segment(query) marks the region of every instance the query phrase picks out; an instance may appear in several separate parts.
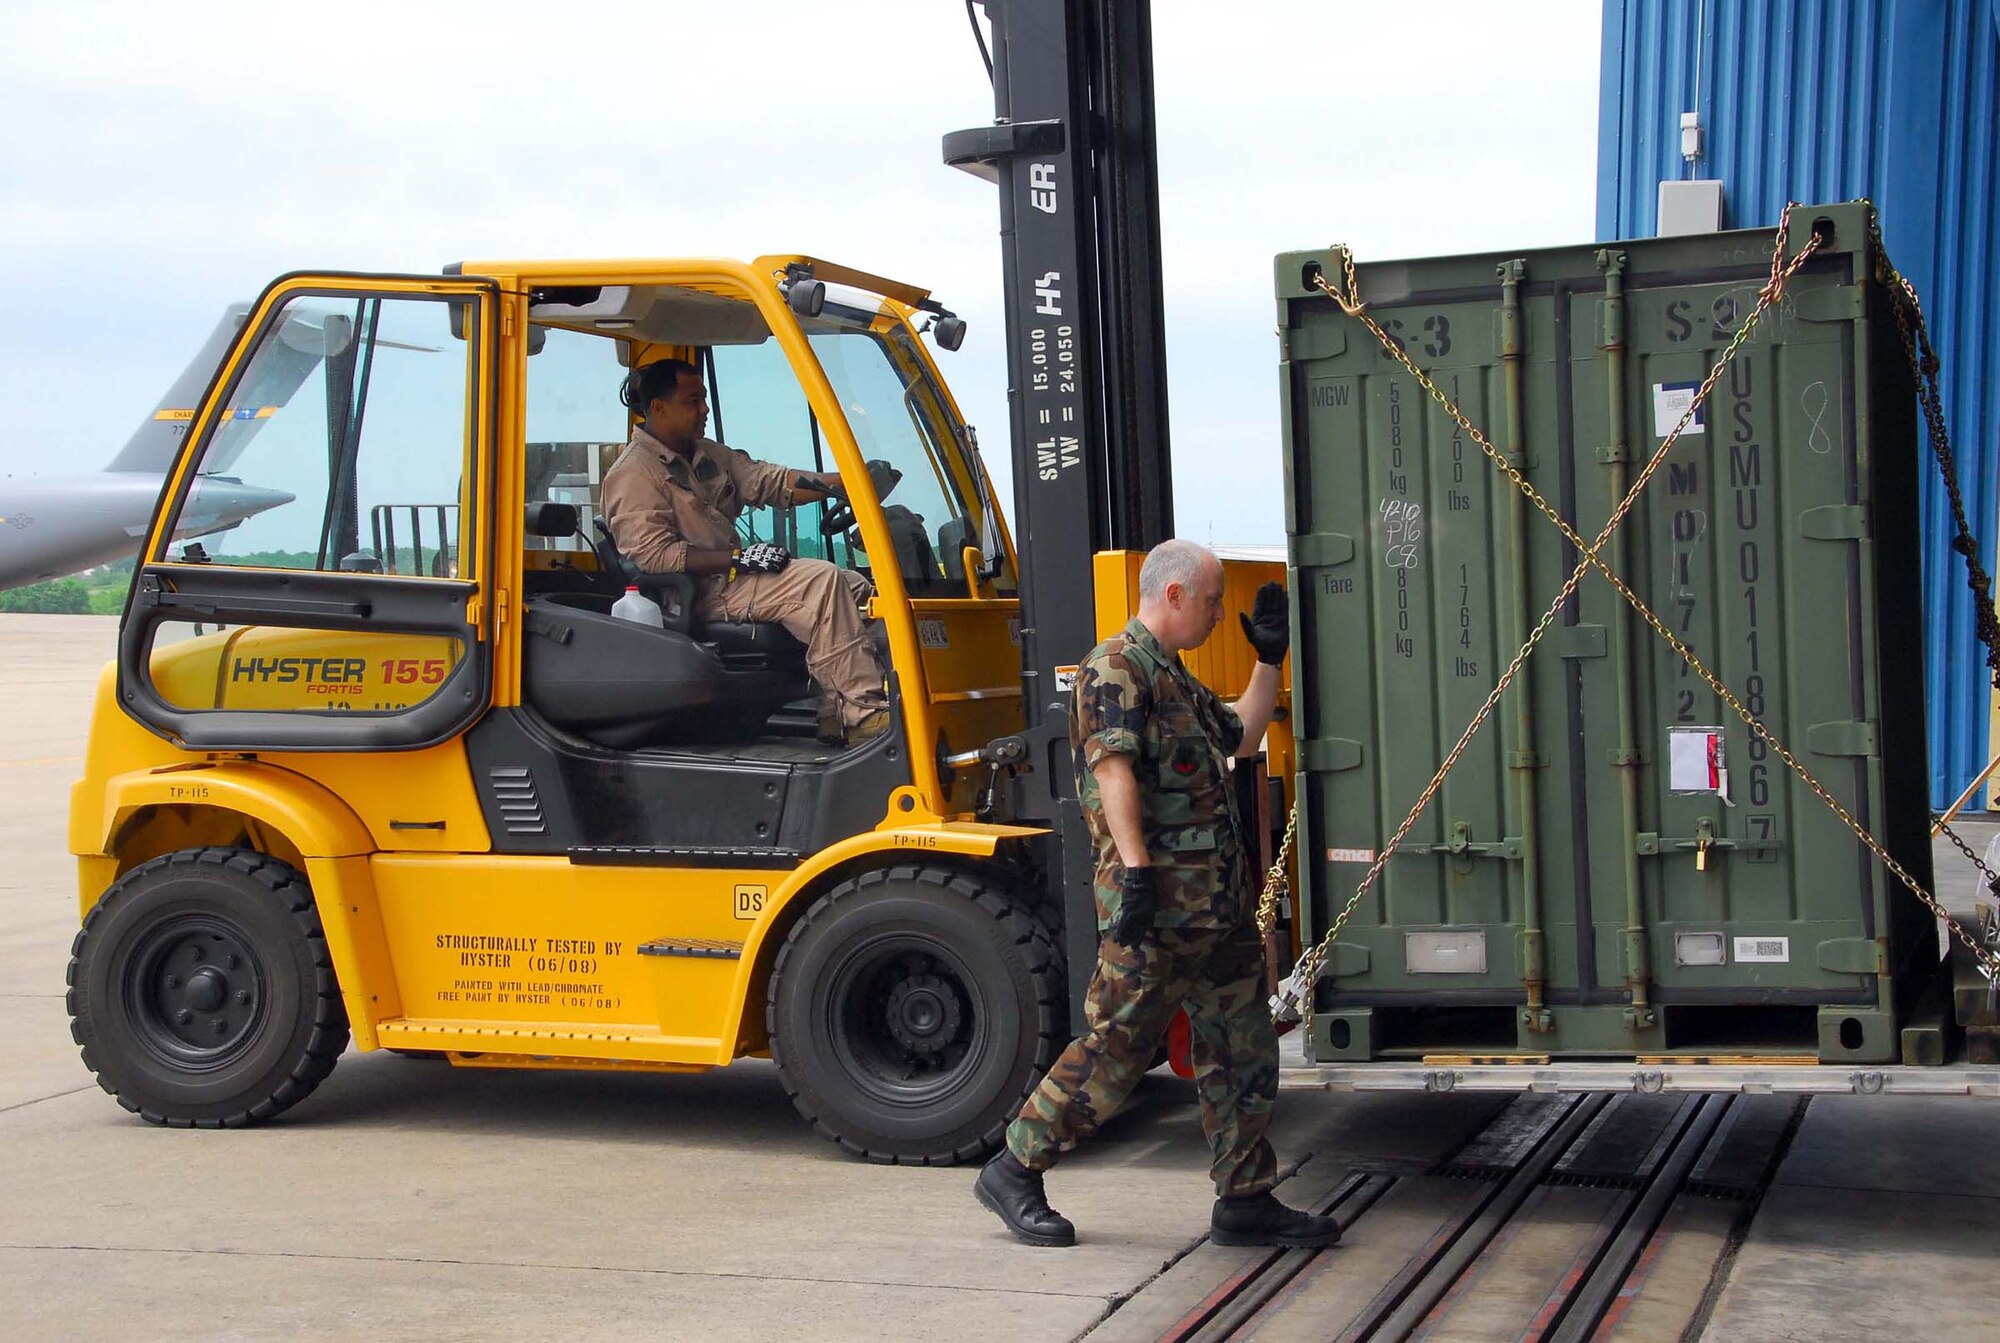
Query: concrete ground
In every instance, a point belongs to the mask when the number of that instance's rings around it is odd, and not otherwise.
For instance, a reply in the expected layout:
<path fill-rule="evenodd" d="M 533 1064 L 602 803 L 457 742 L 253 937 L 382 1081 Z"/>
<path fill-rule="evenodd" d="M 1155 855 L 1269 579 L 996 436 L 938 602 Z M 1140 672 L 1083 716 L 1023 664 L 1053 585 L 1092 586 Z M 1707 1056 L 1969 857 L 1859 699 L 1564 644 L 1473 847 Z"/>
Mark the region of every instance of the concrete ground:
<path fill-rule="evenodd" d="M 1736 1258 L 1703 1337 L 1712 1340 L 1797 1340 L 1804 1343 L 1921 1336 L 1928 1343 L 1987 1343 L 2000 1338 L 2000 1104 L 1979 1098 L 1815 1098 Z M 1975 897 L 1984 898 L 1977 870 L 1941 837 L 1934 845 L 1938 895 L 1955 915 L 1971 915 Z M 1978 814 L 1952 827 L 1982 857 L 2000 825 Z"/>
<path fill-rule="evenodd" d="M 78 912 L 64 825 L 96 676 L 115 635 L 108 618 L 0 616 L 0 1278 L 0 1332 L 10 1339 L 326 1337 L 330 1338 L 1075 1339 L 1200 1240 L 1209 1206 L 1205 1149 L 1187 1084 L 1152 1076 L 1100 1140 L 1050 1178 L 1052 1198 L 1083 1230 L 1076 1250 L 1038 1251 L 1014 1244 L 969 1196 L 970 1171 L 872 1168 L 845 1157 L 796 1118 L 770 1065 L 752 1061 L 704 1076 L 475 1072 L 384 1054 L 349 1054 L 312 1099 L 263 1129 L 220 1133 L 159 1130 L 127 1114 L 93 1084 L 68 1034 L 62 979 Z M 2000 1337 L 1993 1282 L 2000 1236 L 2000 1169 L 1991 1104 L 1858 1098 L 1816 1102 L 1714 1308 L 1711 1339 L 1854 1338 L 1893 1328 L 1935 1339 Z M 1489 1097 L 1286 1097 L 1274 1137 L 1303 1185 L 1323 1187 L 1355 1158 L 1422 1160 L 1467 1133 L 1493 1103 Z"/>
<path fill-rule="evenodd" d="M 114 622 L 106 618 L 0 615 L 0 1014 L 0 1333 L 9 1339 L 258 1338 L 298 1334 L 328 1338 L 1059 1339 L 1074 1338 L 1202 1237 L 1212 1195 L 1191 1087 L 1152 1077 L 1099 1143 L 1051 1177 L 1052 1194 L 1083 1231 L 1075 1251 L 1039 1251 L 1015 1244 L 970 1196 L 971 1171 L 880 1168 L 849 1159 L 798 1119 L 769 1063 L 751 1060 L 705 1076 L 483 1072 L 381 1053 L 348 1054 L 311 1099 L 264 1128 L 222 1133 L 154 1129 L 119 1108 L 85 1072 L 69 1034 L 62 982 L 78 912 L 64 825 L 98 669 L 113 649 Z M 1402 1151 L 1420 1108 L 1431 1132 L 1462 1131 L 1476 1111 L 1441 1127 L 1420 1099 L 1339 1107 L 1287 1105 L 1276 1139 L 1289 1160 L 1323 1148 Z"/>

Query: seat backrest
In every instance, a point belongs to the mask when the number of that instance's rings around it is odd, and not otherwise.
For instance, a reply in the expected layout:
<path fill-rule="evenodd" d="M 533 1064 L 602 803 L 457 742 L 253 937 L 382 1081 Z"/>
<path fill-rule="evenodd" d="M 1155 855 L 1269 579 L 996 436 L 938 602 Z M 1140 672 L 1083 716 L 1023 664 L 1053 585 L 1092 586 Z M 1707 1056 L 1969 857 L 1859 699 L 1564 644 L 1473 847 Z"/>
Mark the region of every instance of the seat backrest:
<path fill-rule="evenodd" d="M 628 583 L 635 582 L 638 571 L 635 565 L 620 552 L 605 521 L 600 515 L 592 519 L 595 536 L 589 539 L 601 569 L 621 588 Z"/>
<path fill-rule="evenodd" d="M 772 622 L 706 622 L 697 630 L 694 615 L 697 597 L 697 579 L 684 572 L 645 572 L 619 550 L 603 518 L 595 518 L 600 563 L 618 577 L 618 586 L 633 585 L 660 605 L 666 628 L 716 641 L 726 653 L 772 658 L 792 662 L 803 661 L 804 647 L 783 626 Z"/>

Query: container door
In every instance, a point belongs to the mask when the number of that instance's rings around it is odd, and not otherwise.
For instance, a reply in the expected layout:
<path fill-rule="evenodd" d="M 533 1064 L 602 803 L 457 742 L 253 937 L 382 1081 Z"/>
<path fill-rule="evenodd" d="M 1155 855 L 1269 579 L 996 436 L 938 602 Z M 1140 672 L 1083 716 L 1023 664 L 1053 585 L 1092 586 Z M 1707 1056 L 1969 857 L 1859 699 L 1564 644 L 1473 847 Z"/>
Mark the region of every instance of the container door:
<path fill-rule="evenodd" d="M 1585 666 L 1575 731 L 1584 778 L 1591 925 L 1584 968 L 1586 1001 L 1621 1002 L 1640 994 L 1654 1009 L 1636 1039 L 1672 1050 L 1813 1050 L 1818 1005 L 1875 1003 L 1880 879 L 1873 858 L 1700 677 L 1599 577 L 1581 590 L 1583 618 L 1607 628 L 1610 655 Z M 1783 306 L 1769 311 L 1682 435 L 1605 556 L 1666 623 L 1865 825 L 1882 818 L 1872 566 L 1865 565 L 1866 455 L 1858 441 L 1855 332 L 1861 296 L 1840 271 L 1823 266 L 1796 275 Z M 1731 273 L 1638 275 L 1570 298 L 1570 326 L 1580 334 L 1573 371 L 1578 529 L 1594 537 L 1618 494 L 1660 445 L 1757 300 L 1762 266 Z"/>
<path fill-rule="evenodd" d="M 1292 304 L 1286 341 L 1291 524 L 1302 676 L 1295 690 L 1301 740 L 1301 828 L 1306 889 L 1325 893 L 1307 915 L 1310 932 L 1321 933 L 1470 722 L 1562 575 L 1549 524 L 1532 515 L 1479 447 L 1367 333 L 1322 298 Z M 1576 906 L 1545 894 L 1570 891 L 1570 762 L 1540 743 L 1559 734 L 1566 706 L 1563 669 L 1576 641 L 1561 629 L 1503 699 L 1344 930 L 1325 973 L 1335 1010 L 1372 1014 L 1370 1040 L 1355 1032 L 1330 1055 L 1359 1057 L 1443 1043 L 1511 1050 L 1531 976 L 1550 992 L 1574 986 Z M 1374 309 L 1386 328 L 1504 452 L 1527 448 L 1527 474 L 1552 498 L 1559 497 L 1555 405 L 1522 389 L 1552 381 L 1554 310 L 1547 289 L 1515 292 L 1511 319 L 1495 321 L 1502 289 L 1490 261 L 1435 289 L 1407 292 Z"/>
<path fill-rule="evenodd" d="M 491 671 L 480 580 L 490 549 L 489 460 L 495 291 L 490 283 L 429 278 L 299 275 L 267 290 L 198 410 L 136 576 L 120 639 L 120 701 L 140 722 L 190 748 L 209 750 L 414 749 L 447 739 L 479 716 L 488 703 Z"/>

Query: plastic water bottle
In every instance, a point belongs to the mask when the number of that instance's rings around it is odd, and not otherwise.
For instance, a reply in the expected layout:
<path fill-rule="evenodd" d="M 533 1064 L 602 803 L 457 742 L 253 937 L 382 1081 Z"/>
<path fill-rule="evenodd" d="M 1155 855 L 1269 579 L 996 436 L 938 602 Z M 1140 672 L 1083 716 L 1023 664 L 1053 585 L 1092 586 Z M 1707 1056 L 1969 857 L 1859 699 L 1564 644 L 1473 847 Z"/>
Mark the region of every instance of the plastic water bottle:
<path fill-rule="evenodd" d="M 664 618 L 660 607 L 656 602 L 642 594 L 636 585 L 628 585 L 623 596 L 613 605 L 611 614 L 618 618 L 658 628 L 664 628 Z"/>

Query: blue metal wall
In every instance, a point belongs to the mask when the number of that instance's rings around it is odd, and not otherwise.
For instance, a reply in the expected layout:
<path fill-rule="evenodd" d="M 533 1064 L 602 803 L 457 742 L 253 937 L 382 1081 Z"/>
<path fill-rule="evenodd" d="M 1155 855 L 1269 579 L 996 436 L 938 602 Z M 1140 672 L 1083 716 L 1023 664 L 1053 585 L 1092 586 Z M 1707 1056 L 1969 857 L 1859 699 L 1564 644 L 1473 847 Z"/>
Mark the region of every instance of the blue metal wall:
<path fill-rule="evenodd" d="M 2000 0 L 1604 0 L 1597 231 L 1603 240 L 1653 234 L 1659 180 L 1692 176 L 1723 180 L 1727 227 L 1773 226 L 1787 200 L 1820 203 L 1867 196 L 1880 208 L 1886 245 L 1895 263 L 1919 290 L 1943 362 L 1942 387 L 1970 520 L 1990 573 L 1995 564 L 1996 477 L 2000 477 L 2000 67 Z M 1924 494 L 1926 642 L 1932 806 L 1944 807 L 1987 763 L 1990 686 L 1975 638 L 1963 564 L 1949 549 L 1951 515 L 1933 467 Z M 1691 173 L 1680 151 L 1680 113 L 1699 111 L 1705 142 Z"/>

